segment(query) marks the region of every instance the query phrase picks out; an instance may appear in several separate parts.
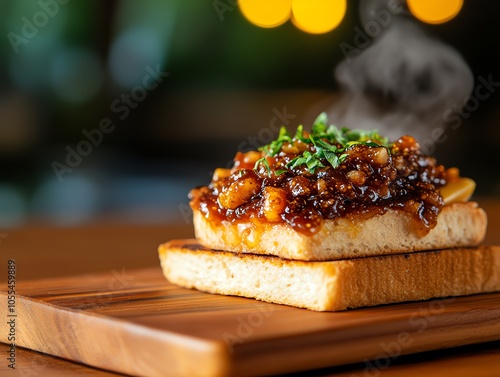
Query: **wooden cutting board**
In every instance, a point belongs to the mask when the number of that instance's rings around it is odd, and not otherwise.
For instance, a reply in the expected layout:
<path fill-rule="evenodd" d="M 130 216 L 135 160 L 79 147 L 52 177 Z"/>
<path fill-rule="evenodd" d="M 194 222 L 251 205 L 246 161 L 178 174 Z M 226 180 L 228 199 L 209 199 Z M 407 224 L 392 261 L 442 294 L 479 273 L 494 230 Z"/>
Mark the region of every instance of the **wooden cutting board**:
<path fill-rule="evenodd" d="M 212 295 L 171 285 L 163 278 L 160 268 L 114 271 L 110 273 L 18 283 L 15 307 L 16 339 L 17 345 L 112 371 L 141 376 L 231 376 L 276 374 L 365 361 L 368 368 L 387 367 L 387 363 L 404 354 L 500 339 L 500 293 L 478 295 L 359 309 L 342 312 L 323 313 L 266 303 L 244 298 Z M 7 295 L 1 291 L 0 315 L 2 319 L 0 341 L 7 344 Z"/>

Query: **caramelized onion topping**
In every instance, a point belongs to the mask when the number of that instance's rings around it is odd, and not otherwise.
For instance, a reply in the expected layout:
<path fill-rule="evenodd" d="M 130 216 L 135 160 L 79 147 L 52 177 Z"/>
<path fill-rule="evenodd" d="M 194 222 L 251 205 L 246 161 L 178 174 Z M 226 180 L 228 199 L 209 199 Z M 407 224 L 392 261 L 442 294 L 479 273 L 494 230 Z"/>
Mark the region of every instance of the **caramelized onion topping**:
<path fill-rule="evenodd" d="M 415 231 L 422 236 L 435 227 L 438 215 L 445 203 L 438 190 L 446 184 L 459 179 L 458 169 L 446 169 L 433 158 L 420 153 L 420 147 L 412 136 L 403 136 L 387 148 L 357 144 L 346 149 L 347 156 L 336 168 L 326 163 L 312 172 L 304 165 L 289 168 L 289 162 L 306 150 L 315 153 L 315 146 L 295 139 L 284 144 L 274 157 L 262 152 L 237 153 L 232 169 L 218 169 L 209 185 L 193 189 L 190 194 L 192 209 L 201 211 L 211 222 L 246 222 L 255 218 L 262 222 L 288 224 L 297 231 L 310 236 L 320 230 L 323 219 L 352 218 L 365 218 L 384 213 L 390 209 L 405 211 L 414 219 Z M 254 170 L 255 161 L 265 156 L 268 167 L 261 164 Z"/>

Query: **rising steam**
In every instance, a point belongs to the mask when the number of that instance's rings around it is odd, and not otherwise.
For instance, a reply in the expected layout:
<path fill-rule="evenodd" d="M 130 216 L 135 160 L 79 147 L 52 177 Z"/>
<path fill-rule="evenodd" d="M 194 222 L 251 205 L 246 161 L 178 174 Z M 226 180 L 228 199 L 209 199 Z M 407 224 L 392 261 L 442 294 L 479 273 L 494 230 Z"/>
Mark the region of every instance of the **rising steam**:
<path fill-rule="evenodd" d="M 426 138 L 435 127 L 446 127 L 443 123 L 443 114 L 456 103 L 462 103 L 473 89 L 473 75 L 462 57 L 451 47 L 426 35 L 415 21 L 402 12 L 391 16 L 390 21 L 373 40 L 371 44 L 351 59 L 345 60 L 336 67 L 335 76 L 342 89 L 341 100 L 329 111 L 330 119 L 337 124 L 353 128 L 377 129 L 393 139 L 407 133 L 413 135 L 420 139 Z M 360 9 L 360 17 L 366 31 L 367 25 L 376 13 L 388 8 L 387 0 L 361 0 Z"/>

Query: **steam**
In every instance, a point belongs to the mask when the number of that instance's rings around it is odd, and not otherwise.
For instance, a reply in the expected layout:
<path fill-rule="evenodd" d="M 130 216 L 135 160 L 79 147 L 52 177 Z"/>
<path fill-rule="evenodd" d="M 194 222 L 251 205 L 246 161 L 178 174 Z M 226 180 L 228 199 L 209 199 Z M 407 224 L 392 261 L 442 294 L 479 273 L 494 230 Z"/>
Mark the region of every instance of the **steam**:
<path fill-rule="evenodd" d="M 372 42 L 357 55 L 345 60 L 336 67 L 335 76 L 343 90 L 340 101 L 329 111 L 330 119 L 337 124 L 353 128 L 377 129 L 393 139 L 405 134 L 410 134 L 421 140 L 429 136 L 432 130 L 437 127 L 445 128 L 442 115 L 455 104 L 463 102 L 473 89 L 473 74 L 457 51 L 441 42 L 430 37 L 421 30 L 416 22 L 403 12 L 390 15 L 390 20 Z M 360 14 L 365 30 L 369 34 L 368 25 L 378 11 L 387 11 L 388 4 L 387 0 L 360 0 Z"/>

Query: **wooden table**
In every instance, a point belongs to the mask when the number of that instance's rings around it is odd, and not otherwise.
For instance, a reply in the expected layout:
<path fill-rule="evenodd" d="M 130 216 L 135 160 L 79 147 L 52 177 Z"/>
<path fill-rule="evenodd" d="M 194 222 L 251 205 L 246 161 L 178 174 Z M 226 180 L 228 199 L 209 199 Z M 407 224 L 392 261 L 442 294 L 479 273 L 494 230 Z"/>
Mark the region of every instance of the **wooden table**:
<path fill-rule="evenodd" d="M 8 258 L 16 260 L 18 281 L 95 272 L 121 272 L 128 269 L 157 266 L 158 262 L 156 251 L 158 244 L 174 238 L 189 238 L 193 236 L 191 223 L 172 226 L 130 226 L 105 223 L 76 228 L 57 228 L 42 226 L 34 226 L 0 232 L 0 267 L 0 283 L 5 285 Z M 296 375 L 327 376 L 357 376 L 370 377 L 403 375 L 408 376 L 500 376 L 500 341 L 482 344 L 399 357 L 384 364 L 375 366 L 369 362 L 320 370 Z M 16 371 L 9 369 L 4 356 L 0 358 L 0 376 L 25 376 L 29 377 L 60 376 L 118 376 L 119 374 L 108 372 L 28 350 L 17 348 Z M 479 200 L 480 204 L 488 212 L 489 222 L 486 244 L 500 244 L 500 200 Z M 0 355 L 6 355 L 8 350 L 6 345 L 0 343 Z"/>

